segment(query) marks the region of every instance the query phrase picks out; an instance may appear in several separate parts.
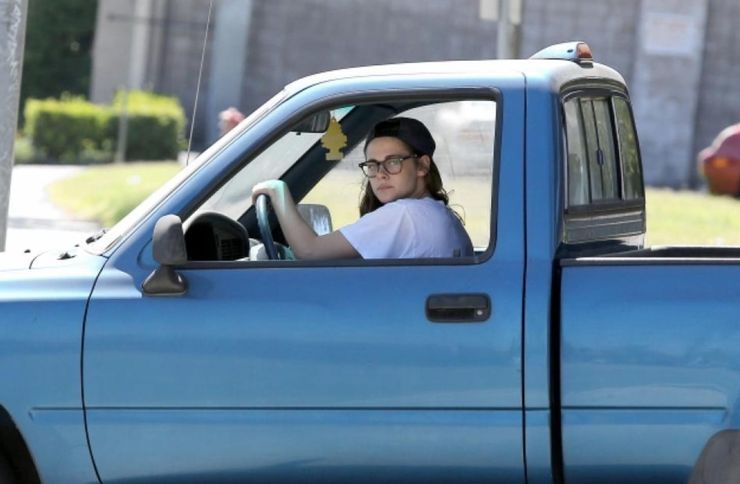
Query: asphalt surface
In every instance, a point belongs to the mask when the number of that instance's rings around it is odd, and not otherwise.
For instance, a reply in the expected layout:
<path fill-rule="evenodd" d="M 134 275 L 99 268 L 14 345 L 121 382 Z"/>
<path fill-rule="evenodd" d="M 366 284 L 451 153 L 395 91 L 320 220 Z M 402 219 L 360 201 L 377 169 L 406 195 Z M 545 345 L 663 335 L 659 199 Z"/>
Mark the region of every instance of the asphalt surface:
<path fill-rule="evenodd" d="M 93 221 L 76 219 L 52 203 L 48 195 L 48 186 L 58 180 L 74 175 L 86 168 L 75 166 L 36 165 L 20 165 L 14 167 L 12 172 L 5 252 L 15 252 L 29 250 L 33 252 L 44 249 L 66 248 L 85 238 L 99 229 L 99 225 Z"/>

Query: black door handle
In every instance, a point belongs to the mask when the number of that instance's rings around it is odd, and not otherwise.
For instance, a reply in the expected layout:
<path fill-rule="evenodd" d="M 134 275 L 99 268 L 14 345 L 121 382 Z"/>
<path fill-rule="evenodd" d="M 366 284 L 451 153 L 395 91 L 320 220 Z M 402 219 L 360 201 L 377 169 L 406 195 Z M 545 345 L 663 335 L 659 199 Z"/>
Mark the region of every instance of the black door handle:
<path fill-rule="evenodd" d="M 426 303 L 426 316 L 429 321 L 436 322 L 450 323 L 463 322 L 482 322 L 488 319 L 491 313 L 491 304 L 489 296 L 485 294 L 439 294 L 428 296 Z"/>

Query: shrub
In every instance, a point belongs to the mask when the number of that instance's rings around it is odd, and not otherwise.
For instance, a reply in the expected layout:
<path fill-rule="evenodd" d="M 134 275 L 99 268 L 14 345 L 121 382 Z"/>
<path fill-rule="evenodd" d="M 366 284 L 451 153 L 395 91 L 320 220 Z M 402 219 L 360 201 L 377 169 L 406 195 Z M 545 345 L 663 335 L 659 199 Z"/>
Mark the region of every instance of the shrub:
<path fill-rule="evenodd" d="M 27 164 L 36 163 L 42 161 L 38 156 L 31 143 L 27 137 L 17 136 L 16 135 L 14 147 L 14 164 Z"/>
<path fill-rule="evenodd" d="M 80 97 L 64 96 L 60 100 L 50 99 L 43 100 L 29 99 L 25 107 L 25 121 L 24 132 L 30 139 L 34 150 L 40 155 L 52 161 L 74 162 L 82 161 L 80 155 L 84 152 L 92 153 L 109 150 L 105 137 L 105 129 L 110 115 L 107 108 L 91 104 Z"/>
<path fill-rule="evenodd" d="M 131 91 L 127 97 L 128 132 L 126 150 L 126 160 L 155 160 L 176 159 L 179 150 L 183 147 L 184 141 L 183 134 L 185 123 L 184 111 L 176 98 L 140 91 Z M 116 140 L 120 114 L 125 93 L 119 92 L 114 100 L 112 114 L 109 120 L 108 129 L 108 135 L 111 139 Z"/>
<path fill-rule="evenodd" d="M 65 95 L 59 100 L 52 99 L 42 100 L 30 99 L 26 102 L 24 133 L 31 141 L 35 155 L 52 161 L 92 163 L 110 161 L 116 149 L 120 114 L 124 97 L 119 92 L 112 106 L 95 105 L 79 97 Z M 183 109 L 175 98 L 138 91 L 129 93 L 127 104 L 128 129 L 126 153 L 126 160 L 152 160 L 175 159 L 183 144 L 185 117 Z"/>

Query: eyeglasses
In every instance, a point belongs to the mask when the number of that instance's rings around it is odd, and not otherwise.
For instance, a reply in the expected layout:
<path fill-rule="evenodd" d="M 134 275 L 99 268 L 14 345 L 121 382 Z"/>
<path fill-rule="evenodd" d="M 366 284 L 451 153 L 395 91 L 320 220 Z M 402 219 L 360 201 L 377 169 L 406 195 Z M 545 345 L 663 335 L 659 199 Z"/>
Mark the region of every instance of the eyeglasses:
<path fill-rule="evenodd" d="M 387 174 L 392 175 L 400 173 L 402 169 L 402 165 L 403 161 L 413 158 L 417 158 L 417 155 L 409 155 L 405 156 L 396 156 L 390 157 L 381 162 L 374 160 L 369 160 L 358 164 L 367 178 L 372 178 L 376 177 L 382 167 Z"/>

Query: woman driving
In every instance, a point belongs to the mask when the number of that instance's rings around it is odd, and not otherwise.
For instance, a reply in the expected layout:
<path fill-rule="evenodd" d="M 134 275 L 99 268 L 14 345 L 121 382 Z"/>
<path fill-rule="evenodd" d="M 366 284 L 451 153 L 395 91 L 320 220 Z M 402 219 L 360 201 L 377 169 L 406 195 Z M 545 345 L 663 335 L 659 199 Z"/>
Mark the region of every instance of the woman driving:
<path fill-rule="evenodd" d="M 364 151 L 366 161 L 359 165 L 366 177 L 360 206 L 361 219 L 328 234 L 319 237 L 300 215 L 286 184 L 278 179 L 257 184 L 252 191 L 253 201 L 260 193 L 269 196 L 286 239 L 296 257 L 300 259 L 379 258 L 416 258 L 473 256 L 473 246 L 457 215 L 448 206 L 448 196 L 442 185 L 440 174 L 432 158 L 436 145 L 428 129 L 420 121 L 411 118 L 399 117 L 380 122 L 371 131 L 366 141 Z"/>

